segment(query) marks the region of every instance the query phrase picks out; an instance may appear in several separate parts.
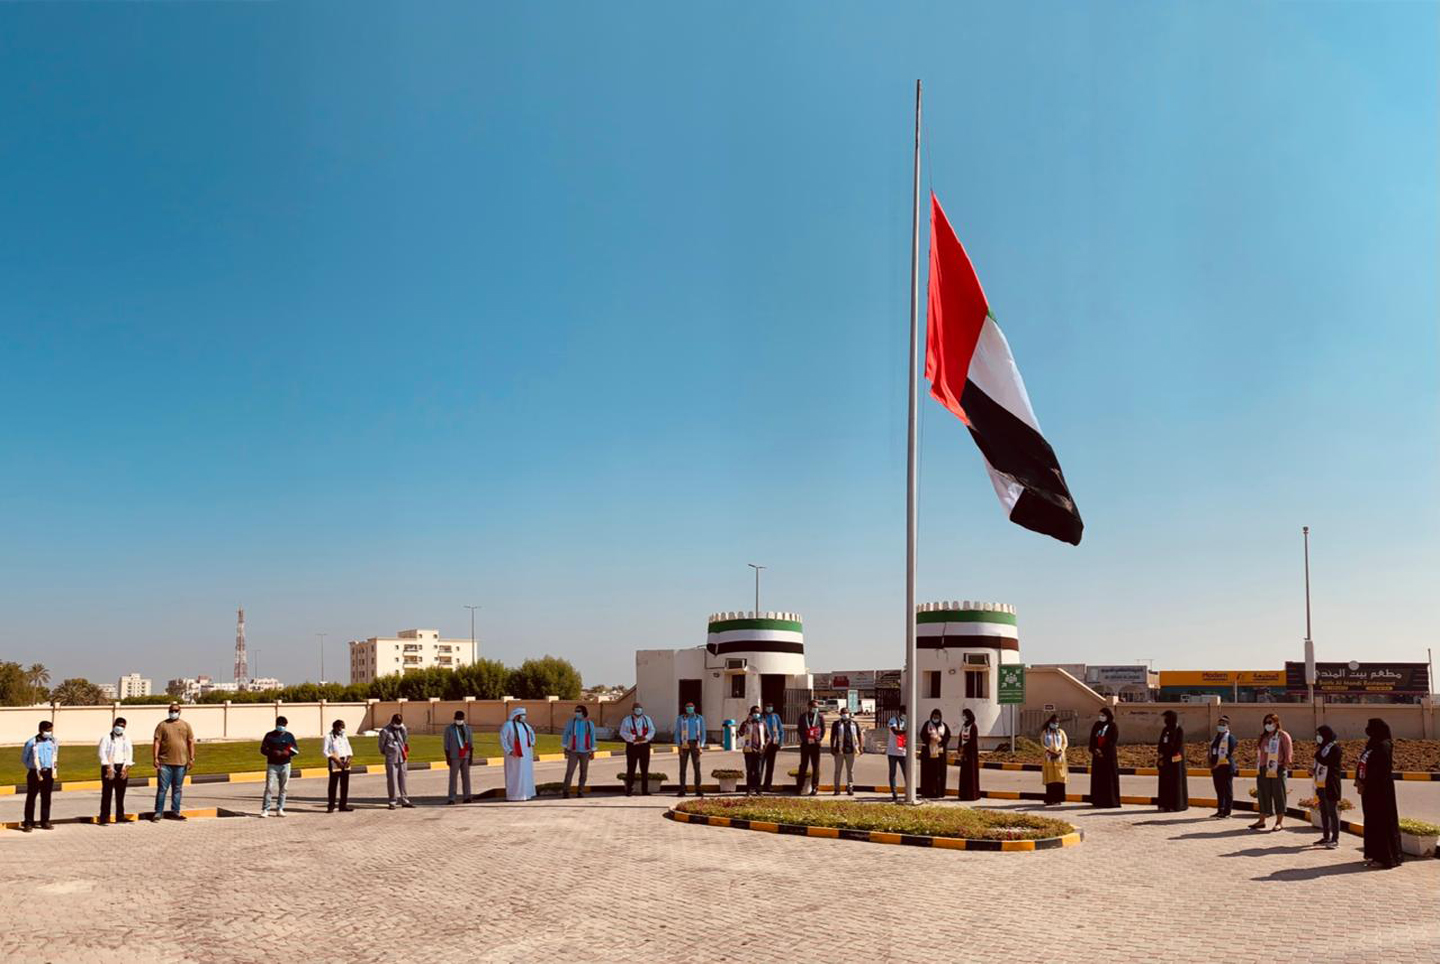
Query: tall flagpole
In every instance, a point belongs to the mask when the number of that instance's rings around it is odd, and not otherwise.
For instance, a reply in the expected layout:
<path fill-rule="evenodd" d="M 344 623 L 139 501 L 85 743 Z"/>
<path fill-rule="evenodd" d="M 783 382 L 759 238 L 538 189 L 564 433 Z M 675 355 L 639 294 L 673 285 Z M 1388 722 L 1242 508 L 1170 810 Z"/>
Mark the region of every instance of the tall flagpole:
<path fill-rule="evenodd" d="M 920 216 L 920 193 L 921 81 L 917 78 L 916 91 L 912 233 L 912 264 L 910 317 L 907 477 L 906 582 L 906 610 L 905 614 L 907 693 L 907 729 L 905 767 L 905 800 L 907 804 L 917 804 L 916 758 L 917 752 L 915 722 L 918 718 L 918 674 L 916 644 L 916 569 L 918 480 L 917 476 L 918 344 L 918 271 Z"/>

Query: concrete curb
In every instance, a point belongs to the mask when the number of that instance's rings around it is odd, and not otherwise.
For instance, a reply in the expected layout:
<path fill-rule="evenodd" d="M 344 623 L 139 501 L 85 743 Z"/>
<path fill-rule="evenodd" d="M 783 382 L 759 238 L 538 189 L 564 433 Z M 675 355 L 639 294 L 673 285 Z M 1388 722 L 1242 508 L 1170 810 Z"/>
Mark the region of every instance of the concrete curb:
<path fill-rule="evenodd" d="M 918 835 L 839 828 L 796 825 L 694 814 L 672 808 L 663 813 L 665 817 L 676 822 L 818 838 L 850 840 L 875 843 L 987 852 L 1030 852 L 1073 846 L 1083 841 L 1083 831 L 1078 830 L 1062 836 L 1029 840 L 985 840 L 951 837 Z"/>
<path fill-rule="evenodd" d="M 1043 769 L 1041 764 L 1003 762 L 981 762 L 979 766 L 983 769 L 1010 771 L 1039 772 Z M 1440 782 L 1440 771 L 1395 771 L 1392 778 L 1397 781 Z M 1119 775 L 1140 776 L 1158 776 L 1158 767 L 1119 767 Z M 1207 777 L 1211 775 L 1211 770 L 1192 767 L 1187 769 L 1187 777 Z M 1311 772 L 1302 768 L 1289 771 L 1290 778 L 1311 779 Z M 1258 770 L 1243 767 L 1235 775 L 1242 778 L 1254 778 L 1258 776 Z M 1068 772 L 1088 774 L 1092 768 L 1087 765 L 1070 765 Z M 1345 770 L 1341 776 L 1345 779 L 1356 779 L 1356 770 Z"/>
<path fill-rule="evenodd" d="M 182 809 L 181 813 L 188 819 L 203 819 L 247 816 L 246 814 L 224 808 L 197 808 L 193 809 Z M 53 824 L 75 824 L 96 825 L 100 822 L 97 816 L 56 818 L 50 822 Z M 153 814 L 153 810 L 137 814 L 126 814 L 124 822 L 131 823 L 149 820 Z M 22 821 L 0 821 L 0 828 L 9 830 L 20 831 Z"/>

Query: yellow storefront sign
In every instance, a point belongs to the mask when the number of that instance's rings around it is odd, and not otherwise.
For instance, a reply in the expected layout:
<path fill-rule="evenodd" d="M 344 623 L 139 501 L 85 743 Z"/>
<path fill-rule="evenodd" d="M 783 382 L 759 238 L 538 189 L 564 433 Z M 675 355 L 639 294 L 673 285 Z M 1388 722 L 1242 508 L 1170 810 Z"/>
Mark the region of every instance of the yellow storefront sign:
<path fill-rule="evenodd" d="M 1284 687 L 1285 682 L 1284 670 L 1270 671 L 1162 671 L 1158 672 L 1160 687 L 1216 686 Z"/>

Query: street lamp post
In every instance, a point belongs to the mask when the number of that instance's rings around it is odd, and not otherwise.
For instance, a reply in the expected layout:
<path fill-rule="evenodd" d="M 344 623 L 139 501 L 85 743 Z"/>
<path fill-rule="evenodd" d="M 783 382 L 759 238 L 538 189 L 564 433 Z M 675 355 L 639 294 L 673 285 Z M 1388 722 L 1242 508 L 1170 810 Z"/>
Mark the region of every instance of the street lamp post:
<path fill-rule="evenodd" d="M 475 611 L 482 607 L 478 606 L 466 605 L 463 607 L 470 610 L 471 624 L 471 639 L 472 647 L 471 658 L 473 662 L 477 657 L 475 650 L 476 639 L 475 630 Z"/>
<path fill-rule="evenodd" d="M 755 599 L 754 610 L 755 618 L 759 618 L 759 599 L 760 571 L 768 567 L 759 565 L 752 563 L 746 564 L 755 570 Z"/>
<path fill-rule="evenodd" d="M 319 638 L 320 671 L 319 682 L 323 685 L 325 681 L 324 664 L 324 642 L 329 633 L 322 632 L 314 634 Z"/>
<path fill-rule="evenodd" d="M 1311 624 L 1310 580 L 1308 554 L 1308 544 L 1309 526 L 1302 526 L 1304 561 L 1306 633 L 1304 643 L 1305 669 L 1308 697 L 1313 709 L 1315 700 L 1314 686 L 1315 682 L 1315 660 Z"/>

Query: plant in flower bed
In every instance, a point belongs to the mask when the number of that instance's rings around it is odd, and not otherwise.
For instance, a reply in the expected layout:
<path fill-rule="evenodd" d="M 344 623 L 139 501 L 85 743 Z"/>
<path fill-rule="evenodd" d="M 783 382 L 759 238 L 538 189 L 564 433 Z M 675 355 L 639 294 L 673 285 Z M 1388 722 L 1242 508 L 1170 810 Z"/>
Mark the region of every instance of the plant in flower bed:
<path fill-rule="evenodd" d="M 1064 821 L 1008 811 L 968 808 L 942 805 L 913 807 L 884 803 L 861 803 L 777 797 L 773 798 L 732 798 L 690 801 L 678 805 L 677 810 L 699 815 L 796 825 L 987 840 L 1029 840 L 1070 834 L 1074 828 Z"/>
<path fill-rule="evenodd" d="M 1311 796 L 1298 801 L 1298 806 L 1305 809 L 1313 809 L 1318 810 L 1320 805 L 1317 797 Z M 1338 803 L 1337 810 L 1342 812 L 1350 810 L 1354 808 L 1354 804 L 1350 800 L 1342 798 Z"/>
<path fill-rule="evenodd" d="M 671 778 L 665 773 L 651 771 L 648 775 L 648 781 L 662 783 L 667 781 Z M 626 779 L 625 773 L 621 772 L 616 775 L 618 780 L 623 781 Z M 639 774 L 637 773 L 635 779 L 639 780 Z"/>
<path fill-rule="evenodd" d="M 1403 771 L 1440 771 L 1440 741 L 1401 739 L 1394 741 L 1394 768 Z M 982 759 L 988 762 L 1011 762 L 1039 764 L 1043 762 L 1043 752 L 1039 744 L 1026 736 L 1017 738 L 1018 752 L 995 752 L 982 754 Z M 1152 767 L 1156 765 L 1156 749 L 1153 743 L 1138 744 L 1124 743 L 1118 747 L 1118 764 L 1123 767 Z M 1208 741 L 1187 743 L 1185 750 L 1187 766 L 1200 769 L 1208 767 Z M 1237 732 L 1237 756 L 1241 767 L 1254 767 L 1257 754 L 1257 741 L 1253 738 L 1241 738 Z M 1354 769 L 1365 746 L 1365 739 L 1341 740 L 1343 767 Z M 1083 740 L 1075 740 L 1069 750 L 1066 758 L 1071 766 L 1087 765 L 1092 761 Z M 1299 731 L 1291 731 L 1296 740 L 1295 769 L 1309 769 L 1312 760 L 1303 749 Z"/>
<path fill-rule="evenodd" d="M 1401 832 L 1420 836 L 1440 836 L 1440 826 L 1432 823 L 1411 818 L 1402 818 L 1398 821 Z"/>

